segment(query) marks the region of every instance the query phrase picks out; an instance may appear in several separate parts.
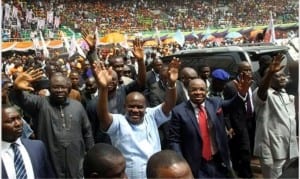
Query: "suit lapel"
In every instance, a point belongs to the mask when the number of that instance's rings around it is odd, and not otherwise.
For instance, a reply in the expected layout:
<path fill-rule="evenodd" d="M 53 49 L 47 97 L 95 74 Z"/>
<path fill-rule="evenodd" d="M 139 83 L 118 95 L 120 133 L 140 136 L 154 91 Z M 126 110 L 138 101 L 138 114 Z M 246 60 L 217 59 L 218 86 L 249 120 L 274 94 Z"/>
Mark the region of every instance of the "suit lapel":
<path fill-rule="evenodd" d="M 215 113 L 214 108 L 211 102 L 207 100 L 205 100 L 205 106 L 207 113 L 209 119 L 214 126 L 215 124 L 215 120 L 217 120 L 213 117 L 214 115 L 213 114 Z"/>
<path fill-rule="evenodd" d="M 6 170 L 4 166 L 4 164 L 2 160 L 1 159 L 2 170 L 1 177 L 4 178 L 8 178 Z"/>
<path fill-rule="evenodd" d="M 199 127 L 197 119 L 195 115 L 194 107 L 192 105 L 189 101 L 185 102 L 187 103 L 186 112 L 188 117 L 186 118 L 189 119 L 193 119 L 191 120 L 192 124 L 198 132 L 199 137 L 201 138 Z"/>

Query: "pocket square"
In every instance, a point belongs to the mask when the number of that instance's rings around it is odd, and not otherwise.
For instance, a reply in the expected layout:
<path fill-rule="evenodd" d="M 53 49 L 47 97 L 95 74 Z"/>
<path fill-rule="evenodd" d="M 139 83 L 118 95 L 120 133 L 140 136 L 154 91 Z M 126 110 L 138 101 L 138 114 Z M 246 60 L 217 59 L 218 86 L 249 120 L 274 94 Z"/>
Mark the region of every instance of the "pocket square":
<path fill-rule="evenodd" d="M 222 108 L 219 108 L 216 113 L 217 115 L 221 115 L 223 112 Z"/>

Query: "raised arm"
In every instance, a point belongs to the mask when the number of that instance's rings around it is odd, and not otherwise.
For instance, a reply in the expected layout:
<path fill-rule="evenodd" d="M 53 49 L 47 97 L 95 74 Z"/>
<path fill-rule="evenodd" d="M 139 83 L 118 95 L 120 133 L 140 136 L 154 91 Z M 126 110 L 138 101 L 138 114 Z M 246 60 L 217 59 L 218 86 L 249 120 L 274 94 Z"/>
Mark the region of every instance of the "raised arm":
<path fill-rule="evenodd" d="M 137 61 L 138 65 L 138 75 L 137 82 L 139 86 L 139 87 L 143 88 L 145 87 L 146 79 L 146 67 L 144 61 L 144 57 L 143 42 L 141 42 L 141 40 L 137 38 L 137 39 L 134 40 L 133 45 L 133 54 L 135 57 Z"/>
<path fill-rule="evenodd" d="M 278 72 L 284 68 L 285 67 L 281 65 L 281 63 L 284 58 L 285 57 L 281 54 L 277 54 L 273 59 L 264 77 L 263 78 L 261 83 L 258 89 L 257 94 L 260 99 L 265 101 L 267 98 L 267 91 L 271 84 L 271 80 L 273 75 L 277 72 Z"/>
<path fill-rule="evenodd" d="M 99 60 L 98 57 L 96 47 L 96 36 L 94 35 L 89 34 L 87 31 L 83 30 L 81 30 L 81 33 L 83 38 L 88 45 L 89 46 L 89 50 L 86 56 L 86 57 L 88 60 L 91 66 L 94 62 Z"/>
<path fill-rule="evenodd" d="M 99 96 L 98 100 L 97 109 L 98 119 L 100 124 L 100 128 L 105 131 L 108 129 L 112 122 L 112 116 L 109 112 L 108 107 L 108 85 L 112 80 L 112 68 L 106 69 L 106 68 L 103 62 L 98 62 L 93 64 L 93 70 L 98 86 Z"/>
<path fill-rule="evenodd" d="M 176 104 L 177 97 L 176 86 L 176 81 L 178 78 L 178 74 L 180 65 L 180 61 L 179 59 L 174 57 L 172 61 L 169 63 L 168 74 L 169 76 L 167 84 L 167 90 L 165 100 L 162 106 L 162 111 L 163 111 L 165 115 L 169 115 L 170 112 Z"/>
<path fill-rule="evenodd" d="M 249 89 L 253 82 L 252 78 L 249 74 L 245 73 L 242 72 L 239 77 L 240 77 L 238 81 L 236 80 L 233 81 L 238 92 L 242 97 L 246 97 L 247 94 Z"/>

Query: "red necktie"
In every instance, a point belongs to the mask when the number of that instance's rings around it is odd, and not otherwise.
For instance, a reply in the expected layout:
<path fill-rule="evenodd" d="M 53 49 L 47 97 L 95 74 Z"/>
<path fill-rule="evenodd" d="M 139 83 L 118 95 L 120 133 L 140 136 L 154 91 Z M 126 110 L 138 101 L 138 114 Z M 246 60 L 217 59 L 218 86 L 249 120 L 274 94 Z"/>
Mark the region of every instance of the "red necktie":
<path fill-rule="evenodd" d="M 199 125 L 200 132 L 202 140 L 202 157 L 207 160 L 210 160 L 211 158 L 212 153 L 211 148 L 211 144 L 209 132 L 208 127 L 207 117 L 206 112 L 203 106 L 200 106 L 199 111 L 198 117 Z"/>

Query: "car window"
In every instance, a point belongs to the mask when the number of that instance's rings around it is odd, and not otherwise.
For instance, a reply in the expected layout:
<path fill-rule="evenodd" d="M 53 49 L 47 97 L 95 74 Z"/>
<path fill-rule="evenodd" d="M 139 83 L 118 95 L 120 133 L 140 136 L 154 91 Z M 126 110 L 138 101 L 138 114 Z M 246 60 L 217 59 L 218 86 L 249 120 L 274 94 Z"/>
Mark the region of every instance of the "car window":
<path fill-rule="evenodd" d="M 181 68 L 186 67 L 192 67 L 198 71 L 200 67 L 204 64 L 206 64 L 210 66 L 212 71 L 215 69 L 220 68 L 224 69 L 226 71 L 233 77 L 236 75 L 237 71 L 237 64 L 242 60 L 246 60 L 245 55 L 241 52 L 224 52 L 220 53 L 216 53 L 188 54 L 184 54 L 174 55 L 177 57 L 181 60 Z M 166 57 L 162 59 L 165 63 L 169 63 L 170 61 L 173 57 Z"/>

